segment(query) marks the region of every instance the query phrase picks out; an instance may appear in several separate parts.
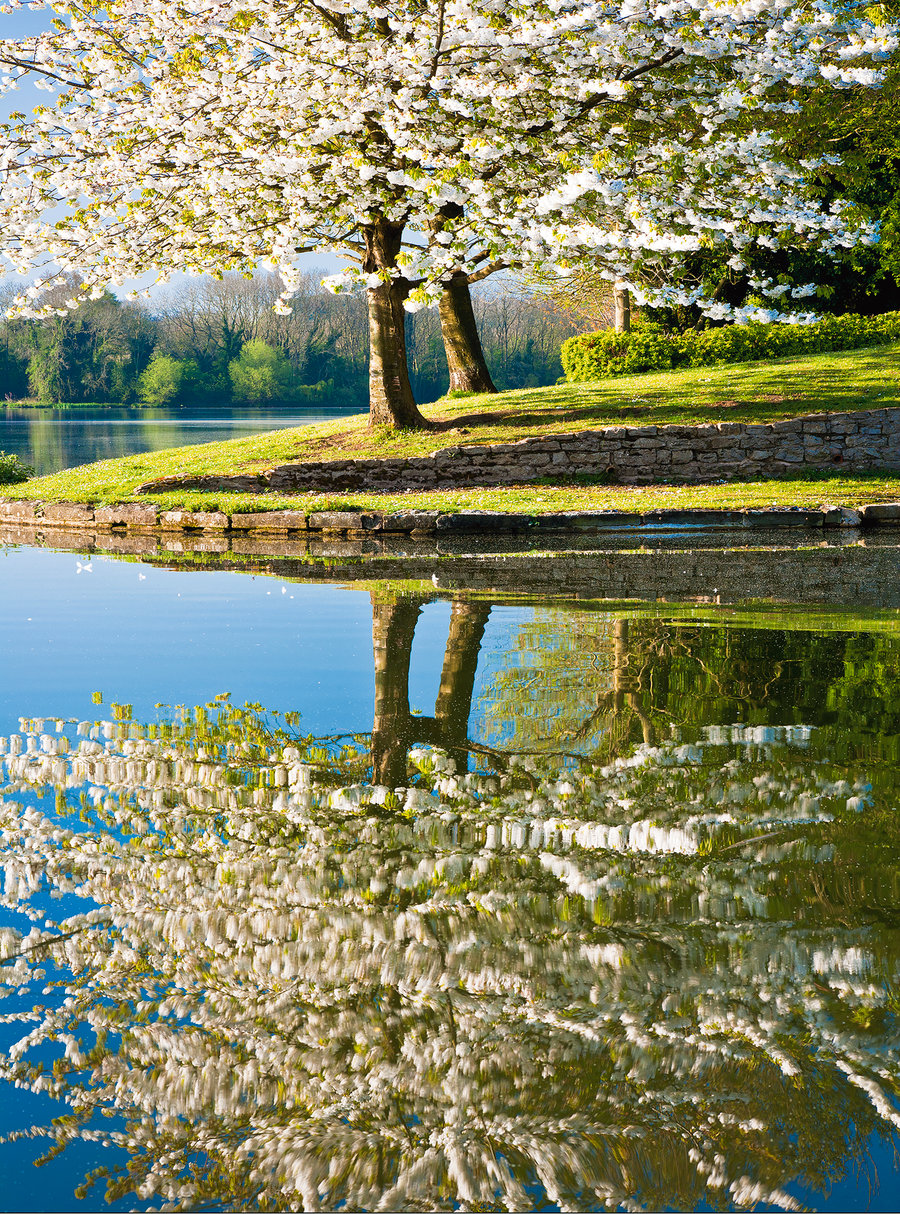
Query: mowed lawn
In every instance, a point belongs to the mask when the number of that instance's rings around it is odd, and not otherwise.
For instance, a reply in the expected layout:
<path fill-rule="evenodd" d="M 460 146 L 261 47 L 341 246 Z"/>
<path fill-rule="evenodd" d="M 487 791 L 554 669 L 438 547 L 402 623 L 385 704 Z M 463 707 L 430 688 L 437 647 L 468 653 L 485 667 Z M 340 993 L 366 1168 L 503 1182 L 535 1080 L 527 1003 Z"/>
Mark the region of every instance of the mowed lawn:
<path fill-rule="evenodd" d="M 6 497 L 93 502 L 130 500 L 138 484 L 167 475 L 250 473 L 284 463 L 337 459 L 425 455 L 448 446 L 515 441 L 526 437 L 620 425 L 703 424 L 727 421 L 765 421 L 816 412 L 900 406 L 900 344 L 860 350 L 609 379 L 595 384 L 563 385 L 439 401 L 423 410 L 439 427 L 428 431 L 371 430 L 364 415 L 224 442 L 185 447 L 99 462 L 0 489 Z M 629 487 L 561 483 L 493 489 L 380 494 L 366 493 L 275 495 L 181 492 L 147 495 L 162 504 L 236 511 L 289 506 L 310 509 L 358 508 L 489 509 L 536 511 L 576 509 L 648 509 L 666 506 L 729 506 L 849 504 L 900 496 L 900 475 L 811 474 L 781 480 L 709 485 Z"/>

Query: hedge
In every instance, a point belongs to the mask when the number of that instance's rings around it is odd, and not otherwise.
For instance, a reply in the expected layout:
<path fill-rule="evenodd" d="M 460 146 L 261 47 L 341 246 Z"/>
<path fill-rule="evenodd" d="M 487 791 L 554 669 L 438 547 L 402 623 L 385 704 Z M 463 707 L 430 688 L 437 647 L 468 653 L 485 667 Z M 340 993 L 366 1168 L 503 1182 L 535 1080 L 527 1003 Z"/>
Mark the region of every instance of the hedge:
<path fill-rule="evenodd" d="M 669 335 L 657 324 L 639 322 L 628 334 L 607 330 L 568 338 L 562 345 L 561 357 L 567 383 L 589 382 L 612 376 L 648 371 L 750 361 L 797 354 L 843 350 L 890 343 L 900 340 L 900 311 L 869 317 L 851 314 L 825 317 L 811 325 L 749 323 Z"/>

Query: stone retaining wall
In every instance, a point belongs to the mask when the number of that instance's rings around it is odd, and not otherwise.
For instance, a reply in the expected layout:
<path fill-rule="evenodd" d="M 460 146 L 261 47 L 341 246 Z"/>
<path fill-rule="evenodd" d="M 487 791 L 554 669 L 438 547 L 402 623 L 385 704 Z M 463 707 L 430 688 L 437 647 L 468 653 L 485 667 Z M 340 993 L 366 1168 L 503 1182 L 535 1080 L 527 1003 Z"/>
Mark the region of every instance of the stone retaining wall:
<path fill-rule="evenodd" d="M 531 482 L 546 478 L 570 479 L 577 476 L 608 476 L 619 483 L 638 484 L 665 481 L 690 482 L 780 475 L 806 468 L 842 467 L 848 470 L 900 467 L 900 408 L 817 414 L 761 424 L 719 422 L 714 424 L 611 427 L 602 430 L 526 438 L 513 443 L 448 447 L 424 458 L 354 459 L 280 465 L 257 475 L 169 477 L 146 483 L 137 491 L 147 493 L 182 488 L 244 492 L 330 490 L 392 491 L 485 486 Z"/>

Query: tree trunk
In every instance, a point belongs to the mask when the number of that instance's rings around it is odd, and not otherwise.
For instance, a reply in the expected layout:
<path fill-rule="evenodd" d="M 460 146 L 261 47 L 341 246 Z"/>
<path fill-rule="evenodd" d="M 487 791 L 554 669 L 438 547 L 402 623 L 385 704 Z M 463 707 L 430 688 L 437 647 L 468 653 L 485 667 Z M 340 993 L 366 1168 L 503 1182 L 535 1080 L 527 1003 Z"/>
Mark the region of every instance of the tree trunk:
<path fill-rule="evenodd" d="M 485 359 L 475 320 L 467 275 L 459 271 L 444 286 L 439 305 L 440 322 L 450 376 L 449 391 L 471 393 L 496 393 Z"/>
<path fill-rule="evenodd" d="M 404 303 L 410 287 L 403 277 L 391 277 L 367 290 L 370 345 L 369 366 L 370 401 L 369 425 L 411 429 L 428 427 L 428 421 L 419 411 L 415 402 L 409 378 L 406 348 Z M 363 267 L 367 273 L 396 270 L 403 228 L 382 219 L 365 228 L 366 257 Z"/>
<path fill-rule="evenodd" d="M 621 280 L 614 282 L 613 293 L 615 316 L 615 332 L 629 332 L 631 327 L 631 307 L 630 292 Z"/>
<path fill-rule="evenodd" d="M 374 782 L 391 787 L 405 784 L 407 777 L 407 754 L 410 743 L 411 716 L 408 699 L 408 686 L 411 651 L 416 625 L 424 599 L 412 596 L 391 596 L 385 600 L 372 591 L 373 643 L 375 674 L 375 700 L 371 750 Z"/>
<path fill-rule="evenodd" d="M 394 788 L 407 782 L 407 751 L 413 742 L 425 742 L 457 752 L 467 750 L 467 732 L 481 643 L 491 610 L 488 603 L 454 600 L 439 691 L 433 717 L 413 715 L 409 709 L 408 688 L 412 644 L 419 615 L 427 598 L 371 591 L 375 678 L 375 697 L 371 752 L 374 782 Z"/>
<path fill-rule="evenodd" d="M 492 609 L 489 603 L 456 599 L 452 603 L 451 617 L 439 690 L 435 706 L 435 718 L 440 726 L 444 745 L 450 748 L 464 748 L 468 738 L 468 724 L 482 639 Z"/>

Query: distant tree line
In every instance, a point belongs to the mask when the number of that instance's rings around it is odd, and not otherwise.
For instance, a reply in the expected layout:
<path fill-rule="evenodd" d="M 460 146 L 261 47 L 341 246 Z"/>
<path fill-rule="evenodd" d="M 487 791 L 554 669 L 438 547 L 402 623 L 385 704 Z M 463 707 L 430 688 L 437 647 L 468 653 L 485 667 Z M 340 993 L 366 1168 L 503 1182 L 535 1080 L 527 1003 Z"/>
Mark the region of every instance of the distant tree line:
<path fill-rule="evenodd" d="M 260 274 L 252 279 L 229 273 L 219 281 L 209 278 L 191 280 L 148 303 L 123 302 L 109 293 L 76 309 L 39 320 L 17 319 L 0 321 L 0 398 L 48 402 L 171 405 L 212 403 L 263 404 L 341 401 L 366 407 L 368 396 L 368 323 L 364 293 L 334 295 L 322 288 L 313 274 L 303 282 L 290 316 L 272 312 L 281 287 L 276 275 Z M 562 374 L 559 352 L 563 339 L 583 329 L 583 322 L 547 299 L 513 283 L 474 292 L 475 312 L 490 367 L 498 389 L 541 386 L 555 382 Z M 421 401 L 434 400 L 448 390 L 448 371 L 437 311 L 427 310 L 408 316 L 409 363 L 414 392 Z M 60 287 L 59 309 L 71 288 Z"/>

